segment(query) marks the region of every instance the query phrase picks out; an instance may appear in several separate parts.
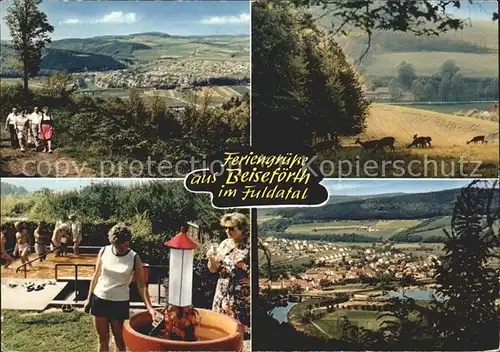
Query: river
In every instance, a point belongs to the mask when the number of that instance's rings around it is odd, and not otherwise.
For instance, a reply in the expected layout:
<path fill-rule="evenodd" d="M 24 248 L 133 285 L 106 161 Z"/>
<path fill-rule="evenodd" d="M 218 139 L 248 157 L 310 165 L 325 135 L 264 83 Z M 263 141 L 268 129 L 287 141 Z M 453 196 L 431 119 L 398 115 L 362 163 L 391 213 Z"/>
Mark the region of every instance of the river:
<path fill-rule="evenodd" d="M 272 315 L 274 319 L 281 323 L 284 322 L 288 322 L 288 314 L 292 307 L 293 307 L 299 303 L 296 302 L 288 302 L 286 306 L 282 307 L 277 307 L 272 310 Z"/>

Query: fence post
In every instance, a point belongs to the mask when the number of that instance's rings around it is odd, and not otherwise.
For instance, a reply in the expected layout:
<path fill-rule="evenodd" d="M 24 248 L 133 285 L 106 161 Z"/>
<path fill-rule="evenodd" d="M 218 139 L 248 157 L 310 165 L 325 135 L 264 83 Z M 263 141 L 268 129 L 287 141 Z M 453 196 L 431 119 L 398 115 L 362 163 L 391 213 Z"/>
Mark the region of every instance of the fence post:
<path fill-rule="evenodd" d="M 78 288 L 78 264 L 74 264 L 75 268 L 75 296 L 74 301 L 77 302 Z"/>
<path fill-rule="evenodd" d="M 161 281 L 159 273 L 158 276 L 158 295 L 157 302 L 158 304 L 162 303 L 160 301 L 161 297 L 160 299 L 161 293 L 161 287 L 160 285 Z"/>

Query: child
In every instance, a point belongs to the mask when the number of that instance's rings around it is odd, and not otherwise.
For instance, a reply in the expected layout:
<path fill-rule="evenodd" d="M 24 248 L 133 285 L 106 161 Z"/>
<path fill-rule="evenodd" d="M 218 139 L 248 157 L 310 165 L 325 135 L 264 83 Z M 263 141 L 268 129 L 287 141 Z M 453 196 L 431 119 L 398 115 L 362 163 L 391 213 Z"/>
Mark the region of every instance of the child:
<path fill-rule="evenodd" d="M 13 258 L 7 253 L 5 249 L 5 244 L 6 240 L 3 230 L 4 232 L 3 228 L 1 233 L 0 231 L 1 236 L 1 240 L 0 238 L 1 244 L 0 252 L 1 254 L 1 258 L 5 261 L 5 265 L 4 263 L 3 268 L 8 268 L 13 261 Z"/>

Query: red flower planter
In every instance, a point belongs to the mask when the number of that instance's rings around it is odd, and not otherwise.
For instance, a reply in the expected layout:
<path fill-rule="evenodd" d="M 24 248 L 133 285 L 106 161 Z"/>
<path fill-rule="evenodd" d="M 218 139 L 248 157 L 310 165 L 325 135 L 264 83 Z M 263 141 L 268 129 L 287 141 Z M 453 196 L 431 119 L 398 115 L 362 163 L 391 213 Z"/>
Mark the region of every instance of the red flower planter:
<path fill-rule="evenodd" d="M 196 309 L 199 313 L 199 324 L 196 328 L 196 336 L 198 341 L 193 342 L 177 341 L 148 336 L 138 332 L 137 329 L 143 326 L 150 325 L 152 321 L 151 315 L 146 311 L 140 312 L 131 316 L 129 320 L 124 322 L 123 334 L 125 343 L 129 350 L 134 352 L 145 351 L 234 351 L 238 352 L 242 351 L 243 345 L 243 337 L 244 329 L 242 324 L 229 316 L 204 309 Z"/>

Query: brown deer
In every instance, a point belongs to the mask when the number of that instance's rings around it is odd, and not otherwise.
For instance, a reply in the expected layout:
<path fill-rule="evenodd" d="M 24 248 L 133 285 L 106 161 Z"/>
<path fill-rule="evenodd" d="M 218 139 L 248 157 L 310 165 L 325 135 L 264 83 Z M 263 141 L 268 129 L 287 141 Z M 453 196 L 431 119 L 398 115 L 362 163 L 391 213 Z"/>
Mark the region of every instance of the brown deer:
<path fill-rule="evenodd" d="M 424 147 L 425 147 L 427 142 L 426 141 L 425 137 L 418 137 L 414 139 L 412 143 L 408 145 L 408 148 L 411 148 L 413 146 L 417 147 L 419 146 L 423 148 Z"/>
<path fill-rule="evenodd" d="M 392 151 L 396 148 L 394 147 L 395 139 L 394 137 L 393 137 L 385 137 L 381 139 L 380 139 L 378 143 L 378 148 L 383 149 L 387 146 L 390 147 L 391 152 Z"/>
<path fill-rule="evenodd" d="M 341 146 L 338 140 L 336 139 L 330 139 L 328 140 L 324 140 L 317 143 L 312 147 L 314 152 L 317 153 L 322 153 L 326 151 L 332 151 L 335 156 L 336 154 L 336 149 L 339 149 Z"/>
<path fill-rule="evenodd" d="M 421 138 L 415 145 L 416 146 L 420 145 L 422 147 L 431 147 L 431 143 L 432 139 L 430 136 L 420 137 L 418 137 L 418 133 L 413 136 L 414 143 L 417 138 Z M 413 142 L 407 147 L 411 147 L 413 144 L 414 146 Z M 423 138 L 424 142 L 423 145 L 421 142 Z"/>
<path fill-rule="evenodd" d="M 377 140 L 372 140 L 364 142 L 362 142 L 358 137 L 355 142 L 356 144 L 360 144 L 362 147 L 364 151 L 371 150 L 383 150 L 385 146 L 389 146 L 391 150 L 394 150 L 394 146 L 395 138 L 393 137 L 384 137 L 384 138 Z"/>
<path fill-rule="evenodd" d="M 485 139 L 485 136 L 483 135 L 479 135 L 481 136 L 477 136 L 473 137 L 470 141 L 467 141 L 467 144 L 473 143 L 482 142 L 483 144 L 488 143 Z"/>

